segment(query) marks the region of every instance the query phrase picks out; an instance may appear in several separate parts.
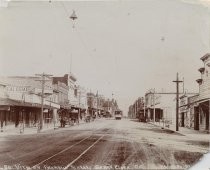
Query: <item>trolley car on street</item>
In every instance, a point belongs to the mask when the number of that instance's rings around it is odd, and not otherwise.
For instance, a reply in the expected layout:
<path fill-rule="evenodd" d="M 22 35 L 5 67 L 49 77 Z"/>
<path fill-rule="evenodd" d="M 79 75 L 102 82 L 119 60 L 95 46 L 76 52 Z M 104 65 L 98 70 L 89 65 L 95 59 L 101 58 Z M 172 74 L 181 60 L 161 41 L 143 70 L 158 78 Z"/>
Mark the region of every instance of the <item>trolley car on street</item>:
<path fill-rule="evenodd" d="M 115 119 L 117 120 L 121 120 L 122 116 L 122 111 L 118 109 L 118 110 L 115 111 Z"/>

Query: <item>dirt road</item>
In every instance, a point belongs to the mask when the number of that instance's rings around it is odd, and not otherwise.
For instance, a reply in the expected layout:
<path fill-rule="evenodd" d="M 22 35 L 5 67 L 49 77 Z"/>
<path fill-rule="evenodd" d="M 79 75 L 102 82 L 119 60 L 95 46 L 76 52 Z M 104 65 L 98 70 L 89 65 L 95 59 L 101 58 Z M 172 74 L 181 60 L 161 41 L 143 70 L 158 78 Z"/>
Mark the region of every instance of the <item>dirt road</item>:
<path fill-rule="evenodd" d="M 40 134 L 32 135 L 16 135 L 0 137 L 0 167 L 12 167 L 16 169 L 76 169 L 116 169 L 123 168 L 141 169 L 162 168 L 160 169 L 185 168 L 190 166 L 200 159 L 201 156 L 208 151 L 208 140 L 202 140 L 198 138 L 191 138 L 169 131 L 160 129 L 160 128 L 149 124 L 141 123 L 126 119 L 122 120 L 104 119 L 93 122 L 68 128 L 63 128 L 58 130 L 45 132 Z"/>

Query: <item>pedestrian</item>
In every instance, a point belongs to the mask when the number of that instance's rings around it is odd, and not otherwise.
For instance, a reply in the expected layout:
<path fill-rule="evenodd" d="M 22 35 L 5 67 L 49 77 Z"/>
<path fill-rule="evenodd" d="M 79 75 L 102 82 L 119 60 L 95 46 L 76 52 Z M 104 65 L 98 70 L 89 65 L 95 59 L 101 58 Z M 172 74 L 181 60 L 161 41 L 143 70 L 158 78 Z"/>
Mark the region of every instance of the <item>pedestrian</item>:
<path fill-rule="evenodd" d="M 64 117 L 63 122 L 63 127 L 65 127 L 66 123 L 66 117 Z"/>
<path fill-rule="evenodd" d="M 63 126 L 63 117 L 60 118 L 60 124 L 62 128 Z"/>

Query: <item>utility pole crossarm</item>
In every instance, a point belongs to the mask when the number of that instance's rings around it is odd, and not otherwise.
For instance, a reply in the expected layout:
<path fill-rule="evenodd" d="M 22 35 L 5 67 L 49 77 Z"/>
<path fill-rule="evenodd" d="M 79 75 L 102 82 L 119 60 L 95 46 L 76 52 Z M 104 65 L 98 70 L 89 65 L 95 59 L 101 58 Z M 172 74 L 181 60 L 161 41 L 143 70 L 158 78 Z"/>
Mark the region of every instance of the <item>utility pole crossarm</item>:
<path fill-rule="evenodd" d="M 168 94 L 170 95 L 171 94 L 178 94 L 176 92 L 158 92 L 152 93 L 153 92 L 149 93 L 146 94 Z M 184 94 L 186 94 L 195 95 L 199 93 L 188 92 Z M 183 92 L 179 93 L 179 94 L 183 94 Z M 174 82 L 174 81 L 173 80 L 173 82 Z"/>
<path fill-rule="evenodd" d="M 43 73 L 41 74 L 35 74 L 36 76 L 40 76 L 45 75 L 43 76 L 50 77 L 54 75 L 52 75 Z"/>
<path fill-rule="evenodd" d="M 180 81 L 178 80 L 176 81 L 172 81 L 175 82 L 180 83 L 184 81 Z"/>

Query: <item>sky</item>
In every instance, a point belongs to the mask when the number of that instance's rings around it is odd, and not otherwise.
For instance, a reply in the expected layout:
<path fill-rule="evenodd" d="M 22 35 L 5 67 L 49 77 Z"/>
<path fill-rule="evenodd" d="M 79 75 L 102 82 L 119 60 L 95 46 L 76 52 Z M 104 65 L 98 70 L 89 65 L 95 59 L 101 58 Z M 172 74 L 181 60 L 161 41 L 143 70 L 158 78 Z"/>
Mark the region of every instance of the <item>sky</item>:
<path fill-rule="evenodd" d="M 57 1 L 50 0 L 53 2 L 43 1 L 10 1 L 7 7 L 0 7 L 0 75 L 6 76 L 15 75 L 33 75 L 44 72 L 57 76 L 61 76 L 71 71 L 76 77 L 78 84 L 93 92 L 102 94 L 106 97 L 114 97 L 118 102 L 119 106 L 124 112 L 128 112 L 128 106 L 134 103 L 137 98 L 143 96 L 149 89 L 154 88 L 158 91 L 166 91 L 175 92 L 175 85 L 172 81 L 176 79 L 176 73 L 178 72 L 181 80 L 184 76 L 185 84 L 185 89 L 190 92 L 198 92 L 198 85 L 195 80 L 201 77 L 198 69 L 203 66 L 200 58 L 210 51 L 210 5 L 209 1 L 197 0 L 150 0 L 128 1 Z M 74 23 L 75 27 L 73 29 L 73 22 L 69 17 L 74 9 L 78 18 Z"/>

